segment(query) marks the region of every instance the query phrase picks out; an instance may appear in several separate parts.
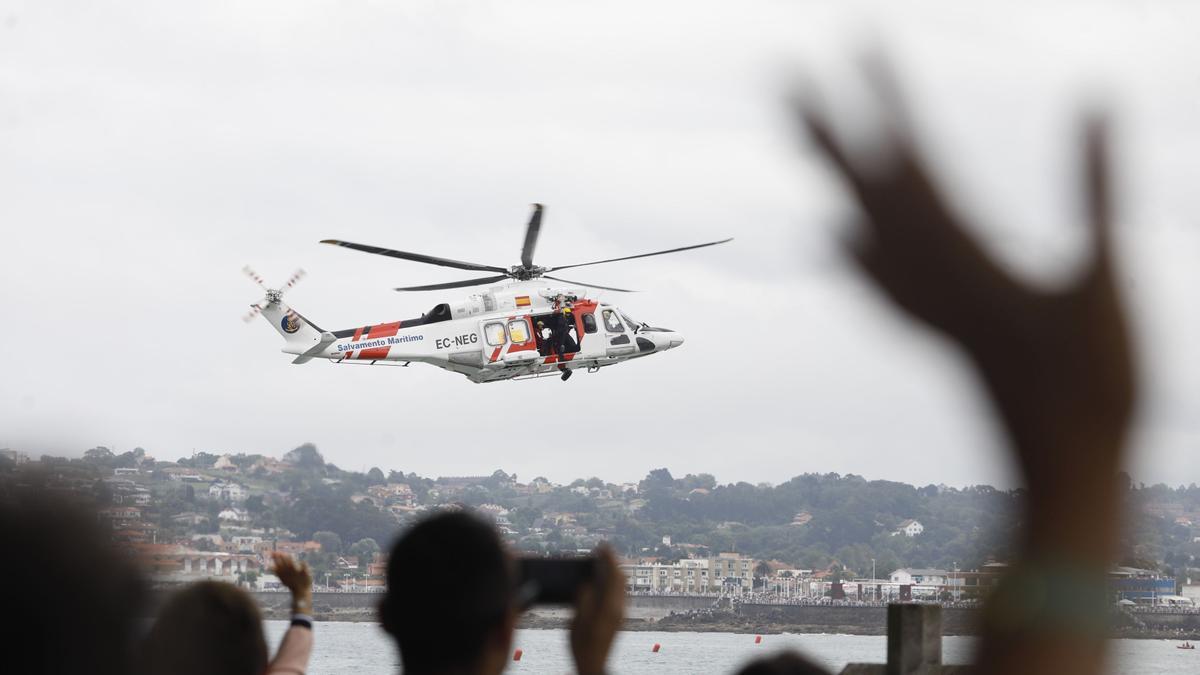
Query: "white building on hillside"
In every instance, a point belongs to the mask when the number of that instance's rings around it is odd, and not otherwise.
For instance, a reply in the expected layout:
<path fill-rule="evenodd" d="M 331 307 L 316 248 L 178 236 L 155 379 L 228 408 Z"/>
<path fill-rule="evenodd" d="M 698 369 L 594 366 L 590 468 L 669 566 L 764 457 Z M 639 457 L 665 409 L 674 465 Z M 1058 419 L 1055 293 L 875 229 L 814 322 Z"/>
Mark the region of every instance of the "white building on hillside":
<path fill-rule="evenodd" d="M 914 537 L 920 535 L 924 530 L 923 525 L 916 520 L 912 519 L 904 520 L 893 534 L 896 535 L 902 535 L 908 537 Z"/>
<path fill-rule="evenodd" d="M 237 523 L 248 522 L 250 519 L 249 515 L 245 512 L 239 509 L 232 508 L 228 508 L 223 510 L 218 514 L 218 518 L 222 521 L 233 522 Z"/>
<path fill-rule="evenodd" d="M 212 484 L 209 489 L 209 495 L 211 499 L 224 500 L 232 502 L 244 502 L 249 496 L 249 492 L 243 485 L 219 481 Z"/>

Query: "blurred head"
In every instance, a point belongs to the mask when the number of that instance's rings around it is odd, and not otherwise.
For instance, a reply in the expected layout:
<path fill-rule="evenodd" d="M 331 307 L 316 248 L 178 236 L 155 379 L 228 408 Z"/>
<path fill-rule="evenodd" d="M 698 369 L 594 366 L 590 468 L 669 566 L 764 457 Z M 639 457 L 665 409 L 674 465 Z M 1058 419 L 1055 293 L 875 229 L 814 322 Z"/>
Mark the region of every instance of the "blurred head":
<path fill-rule="evenodd" d="M 463 511 L 435 515 L 414 526 L 394 545 L 389 558 L 387 574 L 388 591 L 380 607 L 382 626 L 397 641 L 405 674 L 450 672 L 463 673 L 499 673 L 506 665 L 516 620 L 514 564 L 492 525 Z"/>
<path fill-rule="evenodd" d="M 111 548 L 107 535 L 97 527 L 96 514 L 74 509 L 40 496 L 0 504 L 0 538 L 7 554 L 0 556 L 0 577 L 3 581 L 0 600 L 6 615 L 12 618 L 4 632 L 4 672 L 37 674 L 77 673 L 116 674 L 130 671 L 144 591 L 134 567 Z"/>
<path fill-rule="evenodd" d="M 738 671 L 738 675 L 828 675 L 829 671 L 815 664 L 793 651 L 785 651 L 768 657 L 760 658 L 750 662 Z"/>
<path fill-rule="evenodd" d="M 143 674 L 148 675 L 179 675 L 219 673 L 230 675 L 258 675 L 265 670 L 268 660 L 268 651 L 263 631 L 260 611 L 250 595 L 228 582 L 204 581 L 187 586 L 170 597 L 143 644 Z"/>

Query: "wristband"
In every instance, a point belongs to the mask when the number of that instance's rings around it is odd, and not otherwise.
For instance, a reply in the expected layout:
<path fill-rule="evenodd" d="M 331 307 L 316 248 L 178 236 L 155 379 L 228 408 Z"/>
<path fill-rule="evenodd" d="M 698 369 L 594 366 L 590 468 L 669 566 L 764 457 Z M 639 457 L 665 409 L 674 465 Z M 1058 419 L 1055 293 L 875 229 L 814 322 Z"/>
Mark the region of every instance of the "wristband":
<path fill-rule="evenodd" d="M 291 625 L 303 627 L 312 630 L 313 626 L 313 619 L 310 615 L 299 613 L 294 613 L 291 618 Z"/>

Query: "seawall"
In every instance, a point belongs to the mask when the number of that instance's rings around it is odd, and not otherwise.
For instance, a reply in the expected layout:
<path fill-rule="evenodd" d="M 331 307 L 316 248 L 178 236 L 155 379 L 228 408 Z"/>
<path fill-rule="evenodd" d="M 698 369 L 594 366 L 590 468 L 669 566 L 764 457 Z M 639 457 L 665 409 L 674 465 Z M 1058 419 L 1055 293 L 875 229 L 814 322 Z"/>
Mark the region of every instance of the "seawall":
<path fill-rule="evenodd" d="M 766 633 L 832 633 L 886 635 L 887 613 L 886 607 L 866 606 L 789 605 L 742 603 L 734 607 L 713 597 L 633 595 L 627 597 L 625 629 L 636 630 Z M 1123 612 L 1115 616 L 1113 637 L 1200 639 L 1200 614 Z M 383 597 L 382 593 L 353 593 L 315 592 L 314 597 L 314 614 L 319 621 L 377 621 L 376 607 Z M 943 633 L 947 635 L 970 635 L 976 632 L 980 614 L 978 609 L 945 607 L 942 611 Z M 570 620 L 570 609 L 563 607 L 536 607 L 522 615 L 521 628 L 565 628 Z M 256 592 L 251 594 L 268 619 L 286 619 L 290 613 L 290 594 L 285 592 Z M 151 613 L 156 613 L 169 592 L 159 589 L 152 596 Z"/>

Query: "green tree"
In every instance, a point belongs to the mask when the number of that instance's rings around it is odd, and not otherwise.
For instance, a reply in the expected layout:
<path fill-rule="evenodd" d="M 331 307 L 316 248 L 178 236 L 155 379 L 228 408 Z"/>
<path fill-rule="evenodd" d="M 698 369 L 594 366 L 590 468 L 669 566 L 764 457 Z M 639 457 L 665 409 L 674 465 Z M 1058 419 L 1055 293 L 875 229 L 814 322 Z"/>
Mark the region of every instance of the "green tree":
<path fill-rule="evenodd" d="M 245 500 L 245 508 L 249 513 L 257 515 L 262 514 L 266 509 L 262 495 L 252 495 Z"/>
<path fill-rule="evenodd" d="M 371 562 L 375 554 L 379 553 L 381 548 L 374 538 L 363 538 L 353 544 L 349 550 L 350 555 L 357 557 L 359 560 L 359 567 L 364 570 L 367 564 Z"/>
<path fill-rule="evenodd" d="M 321 545 L 321 551 L 325 553 L 339 554 L 342 549 L 342 541 L 340 537 L 336 532 L 328 531 L 318 531 L 313 533 L 312 539 Z"/>
<path fill-rule="evenodd" d="M 313 470 L 321 469 L 325 466 L 325 462 L 322 456 L 313 443 L 305 443 L 290 451 L 284 455 L 283 461 L 300 469 Z"/>
<path fill-rule="evenodd" d="M 113 458 L 112 465 L 113 467 L 131 468 L 139 466 L 144 460 L 145 456 L 144 448 L 138 447 L 131 451 L 123 453 Z"/>
<path fill-rule="evenodd" d="M 97 446 L 84 452 L 84 459 L 93 463 L 108 464 L 113 460 L 114 454 L 111 450 L 103 446 Z"/>
<path fill-rule="evenodd" d="M 366 473 L 366 483 L 368 486 L 385 484 L 387 480 L 381 469 L 377 467 L 373 467 Z"/>
<path fill-rule="evenodd" d="M 665 468 L 658 468 L 650 471 L 645 479 L 642 480 L 639 485 L 639 490 L 644 492 L 654 488 L 670 489 L 674 487 L 675 481 L 669 470 Z"/>

